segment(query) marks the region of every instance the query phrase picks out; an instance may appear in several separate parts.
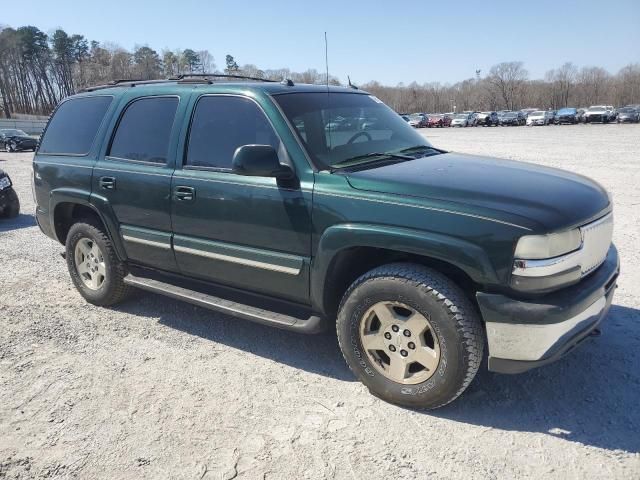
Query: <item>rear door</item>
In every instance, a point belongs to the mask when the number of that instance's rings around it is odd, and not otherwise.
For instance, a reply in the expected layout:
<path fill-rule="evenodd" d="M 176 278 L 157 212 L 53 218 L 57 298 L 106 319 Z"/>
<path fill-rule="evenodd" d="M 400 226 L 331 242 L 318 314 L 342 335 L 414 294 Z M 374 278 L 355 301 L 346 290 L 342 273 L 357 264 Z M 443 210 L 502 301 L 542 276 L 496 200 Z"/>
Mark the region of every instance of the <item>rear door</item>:
<path fill-rule="evenodd" d="M 112 209 L 119 223 L 119 228 L 129 261 L 166 270 L 178 270 L 171 247 L 171 178 L 175 161 L 175 146 L 179 132 L 180 120 L 188 95 L 184 98 L 177 94 L 125 98 L 125 105 L 118 118 L 114 120 L 111 137 L 94 169 L 93 182 L 93 195 L 96 201 L 102 201 Z"/>
<path fill-rule="evenodd" d="M 274 178 L 241 176 L 232 172 L 232 156 L 239 146 L 250 144 L 271 144 L 279 153 L 281 162 L 288 163 L 288 156 L 270 122 L 258 104 L 250 98 L 233 95 L 203 95 L 196 99 L 185 147 L 183 162 L 177 166 L 172 182 L 174 249 L 179 268 L 185 274 L 253 291 L 266 293 L 301 302 L 308 301 L 312 191 L 295 183 L 284 185 Z"/>

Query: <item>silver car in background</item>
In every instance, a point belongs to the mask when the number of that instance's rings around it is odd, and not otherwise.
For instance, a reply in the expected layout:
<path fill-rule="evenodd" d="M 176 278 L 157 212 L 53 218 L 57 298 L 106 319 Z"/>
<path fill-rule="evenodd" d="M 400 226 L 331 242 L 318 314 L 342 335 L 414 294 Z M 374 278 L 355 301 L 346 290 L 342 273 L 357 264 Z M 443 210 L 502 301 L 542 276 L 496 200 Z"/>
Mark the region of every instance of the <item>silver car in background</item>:
<path fill-rule="evenodd" d="M 475 123 L 474 114 L 469 114 L 464 113 L 460 114 L 455 114 L 452 119 L 451 123 L 451 127 L 464 127 L 473 126 Z"/>
<path fill-rule="evenodd" d="M 542 125 L 549 125 L 553 120 L 554 116 L 552 112 L 546 111 L 535 111 L 530 113 L 527 117 L 526 124 L 527 126 Z"/>

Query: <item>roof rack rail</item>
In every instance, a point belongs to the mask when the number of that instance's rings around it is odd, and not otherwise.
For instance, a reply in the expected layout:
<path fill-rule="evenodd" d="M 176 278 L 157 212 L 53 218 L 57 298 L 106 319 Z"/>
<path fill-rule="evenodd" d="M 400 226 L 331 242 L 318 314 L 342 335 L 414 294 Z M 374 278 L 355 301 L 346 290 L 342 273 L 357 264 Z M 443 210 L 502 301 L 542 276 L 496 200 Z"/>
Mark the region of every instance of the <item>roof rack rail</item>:
<path fill-rule="evenodd" d="M 215 79 L 222 78 L 251 80 L 256 81 L 272 83 L 277 82 L 273 80 L 257 77 L 233 74 L 200 73 L 190 73 L 188 74 L 182 74 L 174 77 L 170 77 L 169 80 L 176 81 L 179 83 L 194 83 L 198 80 L 205 81 L 209 80 L 208 83 L 213 83 L 208 79 Z"/>
<path fill-rule="evenodd" d="M 140 79 L 120 79 L 114 80 L 106 84 L 91 86 L 79 90 L 78 93 L 86 92 L 123 86 L 134 87 L 138 85 L 143 85 L 169 83 L 173 82 L 186 84 L 187 83 L 200 83 L 213 84 L 212 79 L 224 78 L 249 80 L 273 83 L 278 81 L 267 79 L 249 76 L 229 74 L 194 73 L 183 74 L 165 79 L 142 80 Z"/>

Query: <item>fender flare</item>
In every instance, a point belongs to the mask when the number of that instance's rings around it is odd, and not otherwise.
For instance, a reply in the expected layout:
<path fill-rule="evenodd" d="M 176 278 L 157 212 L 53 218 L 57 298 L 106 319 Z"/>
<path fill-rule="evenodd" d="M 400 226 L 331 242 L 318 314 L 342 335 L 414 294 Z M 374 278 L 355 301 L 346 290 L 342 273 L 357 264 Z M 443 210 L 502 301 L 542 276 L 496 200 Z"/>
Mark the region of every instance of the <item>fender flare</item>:
<path fill-rule="evenodd" d="M 49 219 L 53 228 L 53 234 L 60 243 L 63 243 L 57 236 L 55 225 L 55 215 L 56 207 L 62 203 L 69 203 L 76 204 L 88 207 L 95 212 L 102 222 L 120 260 L 126 261 L 127 257 L 119 232 L 119 226 L 112 208 L 107 199 L 84 190 L 71 188 L 61 188 L 52 190 L 50 194 L 49 205 Z"/>
<path fill-rule="evenodd" d="M 326 229 L 319 240 L 312 264 L 311 277 L 311 302 L 314 307 L 324 312 L 326 299 L 324 297 L 326 281 L 333 267 L 333 261 L 339 253 L 347 249 L 357 247 L 371 247 L 428 257 L 451 264 L 463 271 L 476 283 L 498 283 L 498 277 L 494 267 L 485 251 L 477 245 L 461 239 L 433 232 L 398 227 L 370 224 L 341 224 L 332 226 Z"/>

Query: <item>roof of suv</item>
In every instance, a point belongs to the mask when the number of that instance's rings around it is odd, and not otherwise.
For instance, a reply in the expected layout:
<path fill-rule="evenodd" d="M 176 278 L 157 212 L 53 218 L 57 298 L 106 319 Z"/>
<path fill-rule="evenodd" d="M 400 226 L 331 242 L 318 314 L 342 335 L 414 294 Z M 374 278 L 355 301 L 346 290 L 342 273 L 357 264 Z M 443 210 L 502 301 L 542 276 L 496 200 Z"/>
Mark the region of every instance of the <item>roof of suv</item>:
<path fill-rule="evenodd" d="M 289 84 L 277 82 L 248 82 L 244 81 L 224 82 L 183 82 L 172 80 L 153 83 L 137 82 L 133 81 L 119 84 L 90 87 L 84 90 L 80 95 L 90 95 L 98 92 L 102 94 L 129 92 L 133 88 L 142 95 L 150 94 L 197 90 L 209 93 L 237 91 L 246 91 L 263 92 L 269 95 L 275 95 L 291 93 L 322 93 L 328 91 L 332 93 L 346 93 L 369 94 L 367 92 L 350 87 L 332 86 L 313 84 Z"/>

